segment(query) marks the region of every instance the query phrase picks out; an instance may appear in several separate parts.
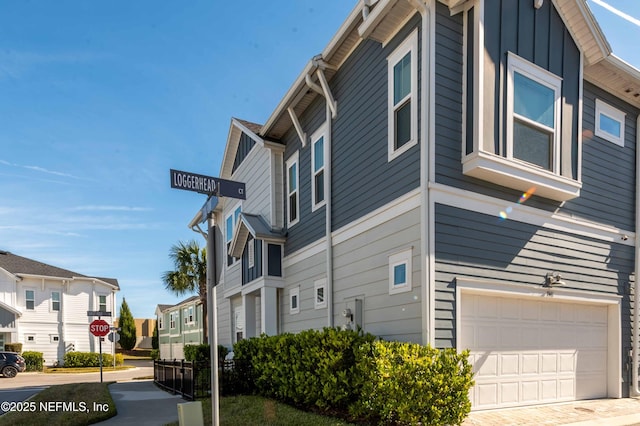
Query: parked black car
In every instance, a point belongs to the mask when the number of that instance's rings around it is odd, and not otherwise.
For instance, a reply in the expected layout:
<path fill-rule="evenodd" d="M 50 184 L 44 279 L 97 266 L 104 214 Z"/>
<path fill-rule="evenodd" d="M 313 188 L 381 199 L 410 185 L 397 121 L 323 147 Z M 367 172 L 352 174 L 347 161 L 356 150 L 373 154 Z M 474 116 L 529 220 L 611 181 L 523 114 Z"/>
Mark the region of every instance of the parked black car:
<path fill-rule="evenodd" d="M 18 372 L 22 372 L 26 369 L 25 363 L 25 359 L 17 353 L 13 352 L 0 352 L 0 371 L 4 377 L 8 378 L 12 378 L 16 376 Z"/>

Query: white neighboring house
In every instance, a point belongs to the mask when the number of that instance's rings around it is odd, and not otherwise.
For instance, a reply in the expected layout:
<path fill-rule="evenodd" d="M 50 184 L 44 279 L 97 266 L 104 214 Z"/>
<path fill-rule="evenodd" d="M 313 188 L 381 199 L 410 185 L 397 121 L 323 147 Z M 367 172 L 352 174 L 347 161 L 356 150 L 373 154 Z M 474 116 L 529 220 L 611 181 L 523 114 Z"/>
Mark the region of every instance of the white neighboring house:
<path fill-rule="evenodd" d="M 62 364 L 65 353 L 73 350 L 85 352 L 98 351 L 98 339 L 89 333 L 89 323 L 97 318 L 87 316 L 87 311 L 108 311 L 115 314 L 116 296 L 119 286 L 116 279 L 91 277 L 19 256 L 6 251 L 0 251 L 0 348 L 4 348 L 4 344 L 18 342 L 23 343 L 23 351 L 35 351 L 42 352 L 46 365 Z M 113 326 L 113 317 L 103 317 L 109 324 Z"/>

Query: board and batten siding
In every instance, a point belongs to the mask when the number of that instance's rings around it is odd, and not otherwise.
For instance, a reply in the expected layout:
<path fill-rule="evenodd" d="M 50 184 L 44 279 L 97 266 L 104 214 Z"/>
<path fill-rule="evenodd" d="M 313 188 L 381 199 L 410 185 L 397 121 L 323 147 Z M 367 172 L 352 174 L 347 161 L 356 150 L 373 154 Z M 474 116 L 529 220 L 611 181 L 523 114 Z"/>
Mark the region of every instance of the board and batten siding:
<path fill-rule="evenodd" d="M 421 263 L 420 246 L 420 209 L 416 208 L 397 216 L 382 224 L 352 237 L 334 246 L 334 321 L 336 326 L 342 326 L 345 322 L 342 312 L 348 302 L 357 299 L 363 300 L 363 330 L 386 339 L 422 343 Z M 412 291 L 389 295 L 389 256 L 407 249 L 412 249 Z"/>
<path fill-rule="evenodd" d="M 298 172 L 299 222 L 287 228 L 287 239 L 284 250 L 286 255 L 294 252 L 325 236 L 325 206 L 312 212 L 311 157 L 311 142 L 308 140 L 304 149 L 293 126 L 284 136 L 282 141 L 286 144 L 282 173 L 285 177 L 283 184 L 285 190 L 283 200 L 284 207 L 285 227 L 288 205 L 287 176 L 286 161 L 298 151 Z M 309 138 L 319 127 L 325 123 L 326 115 L 324 98 L 318 95 L 299 118 L 302 127 Z"/>
<path fill-rule="evenodd" d="M 634 267 L 632 246 L 612 243 L 523 223 L 440 204 L 436 204 L 435 229 L 435 343 L 438 348 L 456 347 L 456 334 L 455 301 L 456 278 L 470 278 L 496 282 L 516 283 L 540 287 L 547 273 L 559 272 L 567 288 L 590 291 L 623 296 L 621 309 L 623 355 L 630 349 L 631 309 L 629 297 L 630 282 Z"/>
<path fill-rule="evenodd" d="M 422 73 L 420 58 L 422 54 L 420 15 L 416 13 L 385 47 L 371 39 L 362 41 L 333 77 L 329 85 L 338 104 L 338 114 L 333 124 L 332 151 L 332 231 L 340 228 L 418 187 L 420 183 L 420 146 L 421 122 L 418 118 L 418 144 L 392 161 L 388 162 L 388 132 L 387 99 L 388 88 L 387 58 L 414 30 L 418 28 L 418 58 L 413 58 L 418 64 L 418 117 L 422 117 L 420 92 Z"/>
<path fill-rule="evenodd" d="M 244 160 L 255 145 L 256 142 L 250 137 L 244 133 L 242 133 L 239 141 L 234 162 L 232 169 L 232 175 Z"/>
<path fill-rule="evenodd" d="M 636 126 L 635 119 L 640 111 L 584 81 L 583 94 L 582 189 L 579 197 L 563 204 L 534 196 L 526 201 L 528 206 L 567 215 L 576 218 L 618 227 L 625 230 L 633 230 L 635 225 L 634 219 L 635 179 L 634 171 Z M 436 182 L 512 202 L 518 202 L 521 192 L 467 176 L 462 174 L 462 136 L 463 116 L 460 106 L 462 102 L 462 91 L 463 19 L 462 14 L 449 16 L 446 6 L 438 4 L 436 19 L 436 67 L 435 174 Z M 625 148 L 621 148 L 611 143 L 593 136 L 596 97 L 627 113 L 626 121 Z M 572 71 L 578 77 L 578 67 Z"/>

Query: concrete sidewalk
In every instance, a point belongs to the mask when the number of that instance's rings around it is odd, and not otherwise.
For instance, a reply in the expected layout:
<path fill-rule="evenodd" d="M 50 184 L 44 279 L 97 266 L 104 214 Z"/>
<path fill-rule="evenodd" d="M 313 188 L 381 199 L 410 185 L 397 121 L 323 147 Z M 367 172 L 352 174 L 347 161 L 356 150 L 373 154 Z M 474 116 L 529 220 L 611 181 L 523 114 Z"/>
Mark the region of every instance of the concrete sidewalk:
<path fill-rule="evenodd" d="M 555 425 L 589 426 L 604 425 L 611 426 L 640 425 L 640 398 L 623 398 L 621 399 L 607 399 L 591 400 L 516 408 L 472 412 L 464 422 L 462 426 L 529 425 Z"/>
<path fill-rule="evenodd" d="M 162 390 L 155 385 L 152 380 L 139 380 L 110 384 L 109 389 L 116 406 L 118 414 L 110 419 L 96 424 L 101 425 L 125 425 L 148 426 L 157 426 L 178 421 L 177 404 L 187 402 L 179 396 L 171 394 Z"/>

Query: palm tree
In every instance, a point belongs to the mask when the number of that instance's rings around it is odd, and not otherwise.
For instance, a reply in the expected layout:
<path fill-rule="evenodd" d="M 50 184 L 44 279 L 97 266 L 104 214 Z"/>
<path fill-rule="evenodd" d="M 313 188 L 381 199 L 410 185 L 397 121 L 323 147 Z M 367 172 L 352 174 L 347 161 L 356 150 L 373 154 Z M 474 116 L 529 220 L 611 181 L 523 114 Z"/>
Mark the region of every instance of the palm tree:
<path fill-rule="evenodd" d="M 191 293 L 197 292 L 203 307 L 203 331 L 204 341 L 206 342 L 208 338 L 207 331 L 207 311 L 206 248 L 200 248 L 196 241 L 192 240 L 186 243 L 181 241 L 177 244 L 171 247 L 169 255 L 174 264 L 175 270 L 164 272 L 162 279 L 166 289 L 179 296 Z"/>

